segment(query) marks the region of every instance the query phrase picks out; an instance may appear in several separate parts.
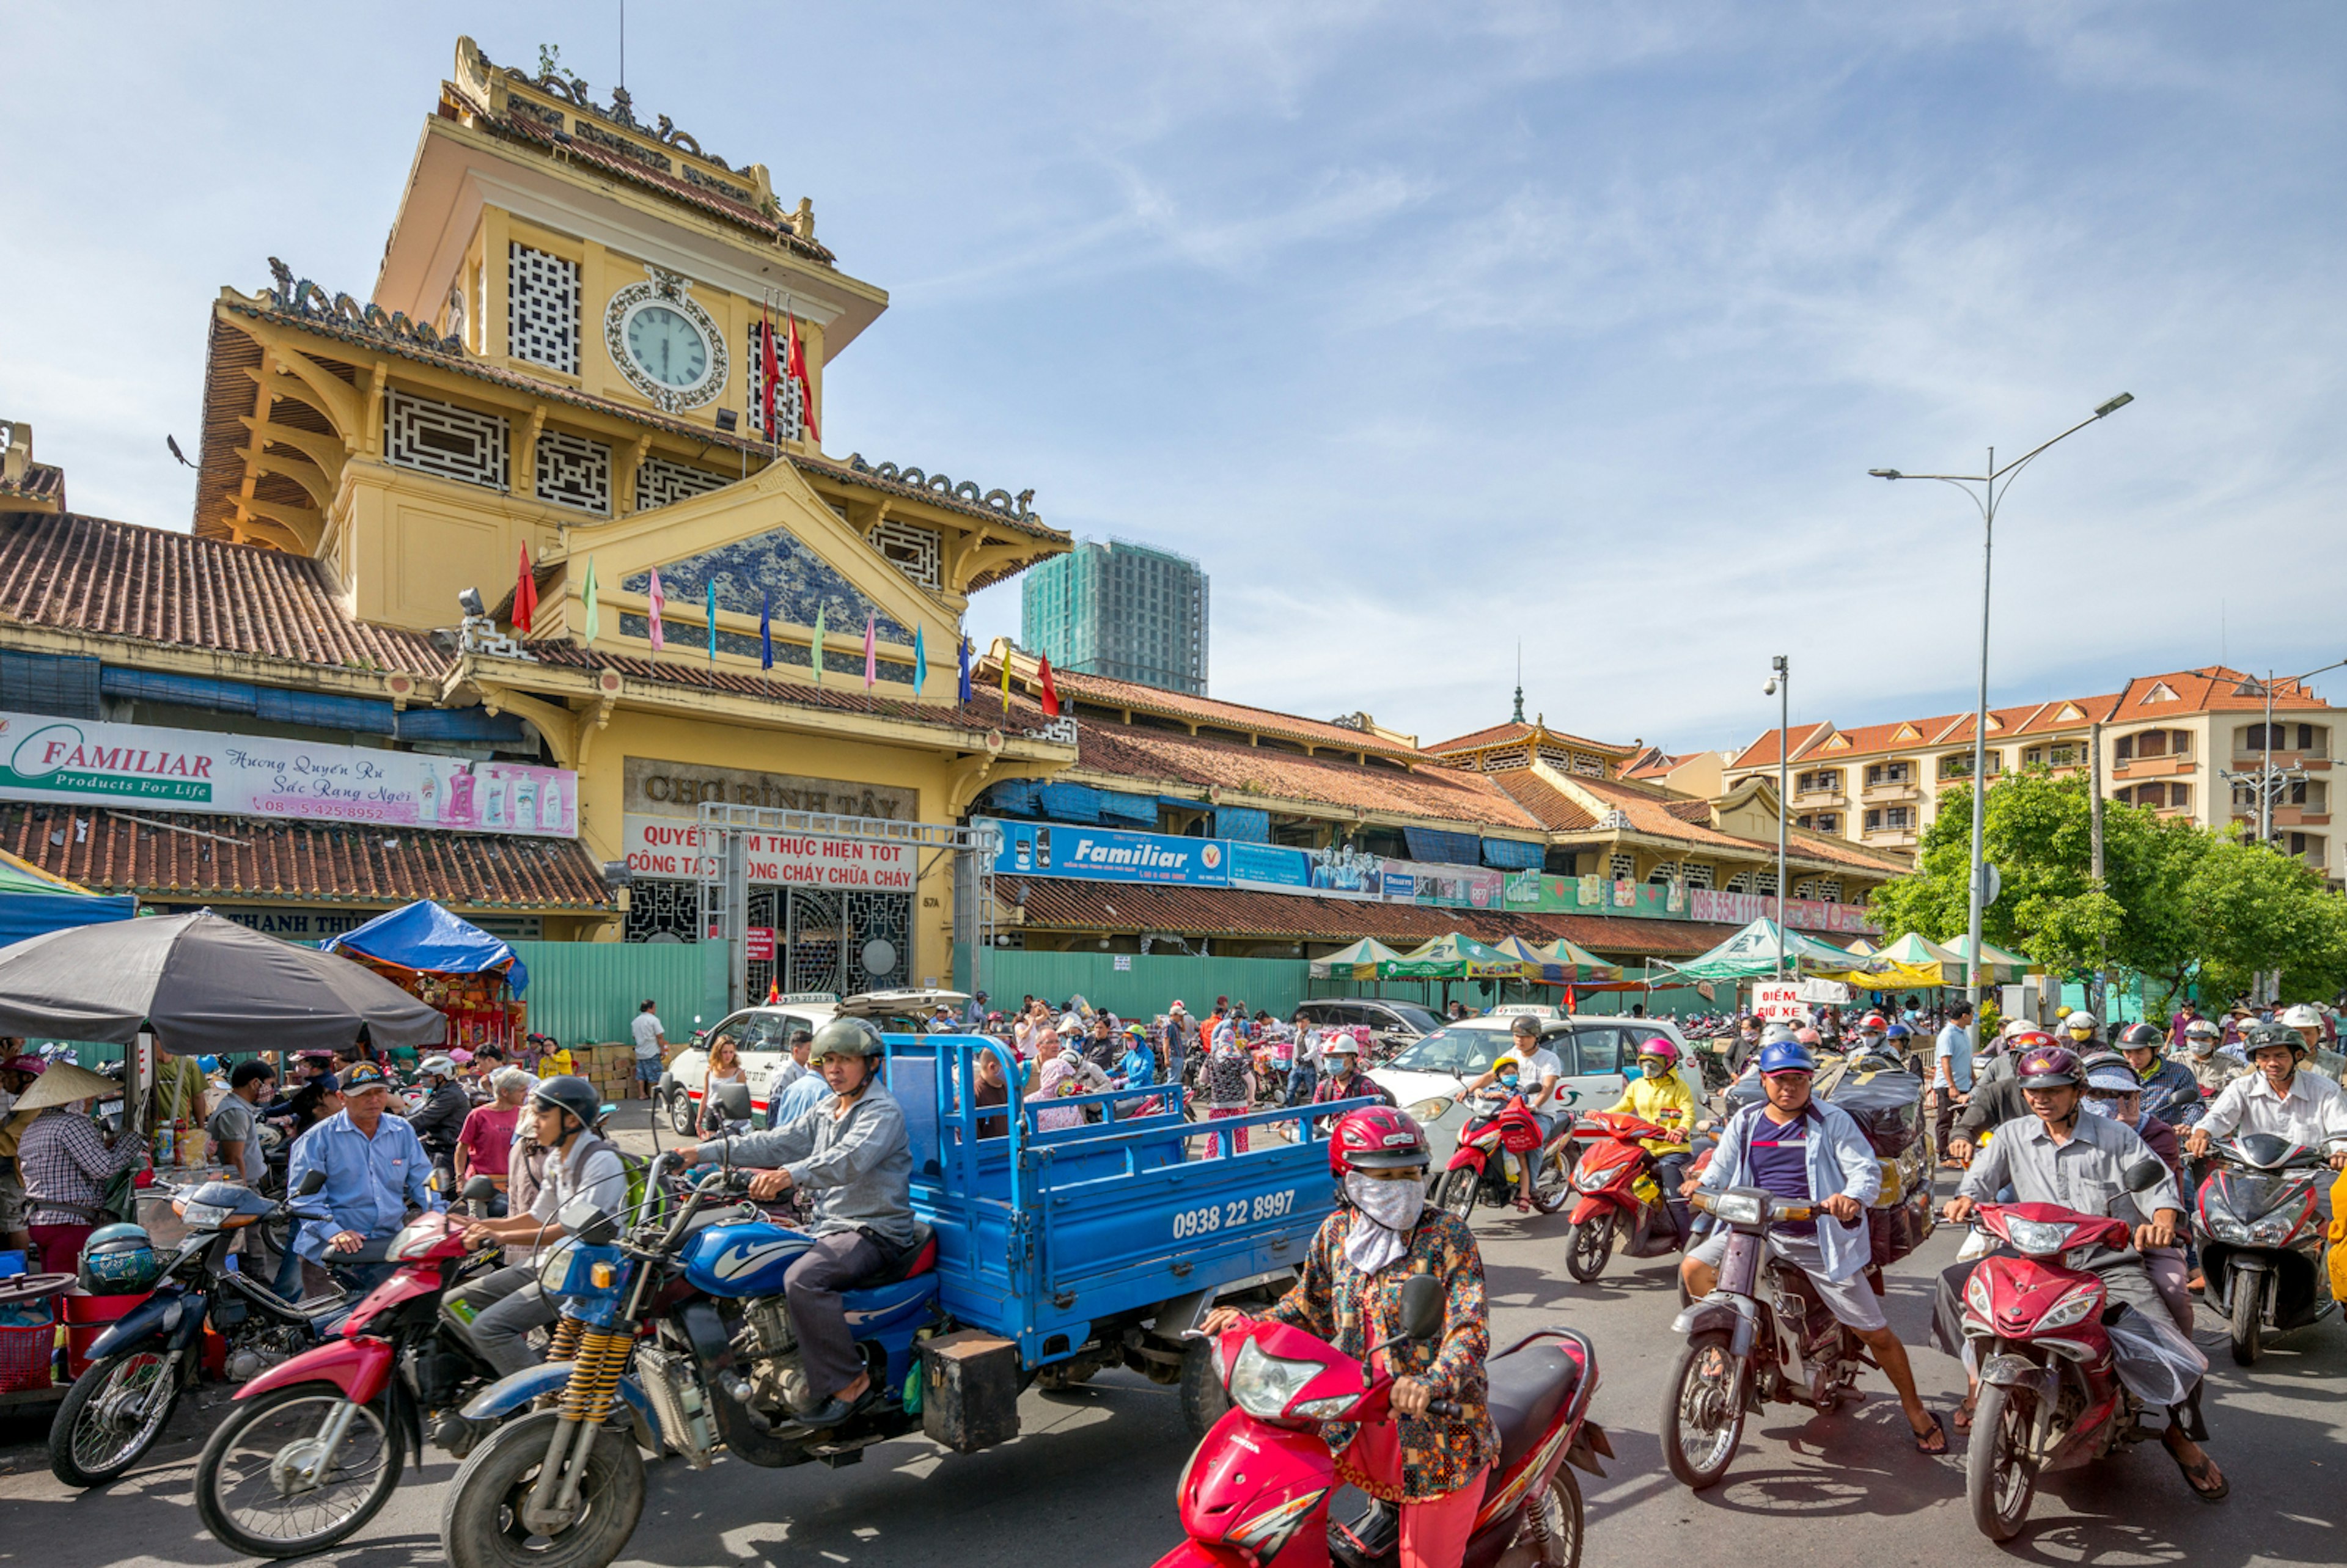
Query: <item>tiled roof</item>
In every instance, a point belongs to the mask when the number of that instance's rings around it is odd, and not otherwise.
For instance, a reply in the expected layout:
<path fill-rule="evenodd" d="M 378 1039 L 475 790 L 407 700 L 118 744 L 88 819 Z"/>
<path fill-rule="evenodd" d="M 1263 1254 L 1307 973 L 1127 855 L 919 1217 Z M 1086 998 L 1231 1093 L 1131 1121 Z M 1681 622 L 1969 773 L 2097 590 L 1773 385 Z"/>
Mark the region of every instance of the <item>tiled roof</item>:
<path fill-rule="evenodd" d="M 1737 768 L 1776 765 L 1780 731 L 1771 726 L 1735 757 L 1730 765 Z M 1789 728 L 1790 756 L 1800 758 L 1808 748 L 1825 738 L 1831 728 L 1829 723 L 1819 722 Z"/>
<path fill-rule="evenodd" d="M 302 662 L 436 675 L 449 663 L 425 635 L 369 626 L 343 612 L 316 562 L 292 554 L 77 515 L 0 515 L 0 615 L 32 625 Z"/>
<path fill-rule="evenodd" d="M 1649 791 L 1614 782 L 1574 779 L 1573 784 L 1624 812 L 1634 833 L 1718 849 L 1731 849 L 1746 855 L 1773 855 L 1773 845 L 1725 834 L 1709 825 L 1708 804 L 1658 796 Z M 1836 863 L 1881 875 L 1893 875 L 1911 869 L 1903 861 L 1874 854 L 1847 841 L 1795 829 L 1788 836 L 1808 858 Z M 1702 806 L 1698 820 L 1683 817 L 1676 808 L 1688 805 Z"/>
<path fill-rule="evenodd" d="M 1399 948 L 1459 930 L 1487 943 L 1514 934 L 1538 945 L 1563 936 L 1594 952 L 1628 958 L 1699 955 L 1731 937 L 1737 927 L 1717 924 L 1557 914 L 1503 913 L 1232 890 L 1102 884 L 1059 879 L 1000 877 L 996 882 L 997 897 L 1024 908 L 1026 925 L 1033 928 L 1099 931 L 1159 931 L 1185 935 L 1347 941 L 1368 936 Z"/>
<path fill-rule="evenodd" d="M 1517 742 L 1529 741 L 1536 735 L 1611 755 L 1628 756 L 1635 754 L 1638 748 L 1582 737 L 1538 724 L 1512 722 L 1424 746 L 1424 751 L 1447 755 L 1461 752 L 1481 750 Z"/>
<path fill-rule="evenodd" d="M 999 490 L 980 494 L 976 484 L 952 485 L 945 475 L 927 475 L 917 468 L 900 469 L 894 464 L 871 464 L 856 452 L 843 461 L 794 454 L 791 461 L 804 473 L 830 477 L 856 486 L 897 495 L 1034 537 L 1064 544 L 1070 542 L 1070 534 L 1047 525 L 1040 514 L 992 506 L 983 497 L 1007 494 Z M 981 578 L 979 587 L 1018 568 L 1000 569 Z"/>
<path fill-rule="evenodd" d="M 1214 727 L 1255 732 L 1308 743 L 1421 762 L 1432 762 L 1429 753 L 1364 731 L 1283 712 L 1185 694 L 1099 675 L 1053 669 L 1054 687 L 1063 701 L 1086 702 L 1102 708 L 1130 709 Z M 1022 651 L 1013 659 L 1014 681 L 1033 681 L 1036 662 Z M 999 681 L 1000 660 L 991 651 L 979 661 L 978 668 Z M 984 685 L 988 677 L 982 673 L 973 677 Z"/>
<path fill-rule="evenodd" d="M 2255 684 L 2260 678 L 2220 665 L 2137 678 L 2114 699 L 2106 722 L 2116 723 L 2150 723 L 2169 715 L 2204 712 L 2264 710 L 2262 689 Z M 2276 700 L 2296 708 L 2330 706 L 2308 687 L 2291 680 L 2275 681 Z M 2175 702 L 2150 700 L 2162 683 L 2177 693 Z M 2239 686 L 2250 682 L 2255 695 L 2238 694 Z"/>
<path fill-rule="evenodd" d="M 1594 827 L 1596 816 L 1579 802 L 1555 788 L 1531 768 L 1495 772 L 1482 776 L 1503 790 L 1552 831 L 1576 831 Z"/>
<path fill-rule="evenodd" d="M 1082 718 L 1079 721 L 1080 766 L 1124 780 L 1225 788 L 1243 801 L 1255 794 L 1373 812 L 1420 816 L 1490 828 L 1536 829 L 1541 824 L 1484 775 L 1428 764 L 1409 772 L 1324 756 L 1307 757 L 1276 748 L 1254 746 L 1153 728 Z"/>
<path fill-rule="evenodd" d="M 460 908 L 601 911 L 610 903 L 599 865 L 579 841 L 191 815 L 161 815 L 56 804 L 0 806 L 0 847 L 95 891 L 169 899 L 405 903 L 427 897 Z"/>

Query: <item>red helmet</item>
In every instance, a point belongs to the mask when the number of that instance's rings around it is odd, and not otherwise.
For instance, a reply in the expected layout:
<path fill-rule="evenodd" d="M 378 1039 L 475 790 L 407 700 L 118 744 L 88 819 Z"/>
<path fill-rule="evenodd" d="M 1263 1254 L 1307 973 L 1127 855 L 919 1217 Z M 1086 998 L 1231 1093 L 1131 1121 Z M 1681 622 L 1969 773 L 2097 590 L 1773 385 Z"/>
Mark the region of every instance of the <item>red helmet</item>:
<path fill-rule="evenodd" d="M 1869 1013 L 1860 1022 L 1860 1029 L 1879 1032 L 1886 1030 L 1889 1024 L 1883 1014 L 1878 1011 Z"/>
<path fill-rule="evenodd" d="M 2078 1057 L 2066 1047 L 2050 1043 L 2049 1038 L 2038 1033 L 2035 1038 L 2047 1040 L 2045 1045 L 2021 1045 L 2016 1065 L 2019 1085 L 2026 1090 L 2081 1085 L 2083 1072 Z"/>
<path fill-rule="evenodd" d="M 1354 1170 L 1389 1169 L 1414 1166 L 1423 1170 L 1430 1164 L 1430 1149 L 1420 1125 L 1405 1112 L 1389 1106 L 1370 1106 L 1348 1113 L 1337 1122 L 1328 1139 L 1330 1170 L 1338 1178 Z"/>

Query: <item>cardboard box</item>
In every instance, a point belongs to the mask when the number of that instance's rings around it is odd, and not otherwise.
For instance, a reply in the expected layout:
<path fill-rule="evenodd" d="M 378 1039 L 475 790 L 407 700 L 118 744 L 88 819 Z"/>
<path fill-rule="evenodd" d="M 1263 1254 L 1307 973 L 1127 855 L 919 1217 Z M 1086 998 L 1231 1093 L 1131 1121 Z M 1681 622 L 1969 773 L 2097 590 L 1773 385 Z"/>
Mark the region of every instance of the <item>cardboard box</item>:
<path fill-rule="evenodd" d="M 922 1375 L 922 1420 L 925 1435 L 958 1452 L 973 1452 L 1016 1438 L 1020 1429 L 1018 1404 L 1020 1365 L 1016 1343 L 970 1328 L 928 1339 L 918 1346 Z"/>

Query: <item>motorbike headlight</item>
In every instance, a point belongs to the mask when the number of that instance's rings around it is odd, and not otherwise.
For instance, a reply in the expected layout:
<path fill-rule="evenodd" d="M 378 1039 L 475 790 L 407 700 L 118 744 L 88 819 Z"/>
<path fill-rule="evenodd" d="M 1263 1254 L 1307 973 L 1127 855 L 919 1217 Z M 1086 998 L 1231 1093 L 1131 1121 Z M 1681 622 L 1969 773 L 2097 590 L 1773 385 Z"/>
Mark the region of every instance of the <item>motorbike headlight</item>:
<path fill-rule="evenodd" d="M 1765 1199 L 1761 1192 L 1749 1190 L 1733 1190 L 1715 1195 L 1711 1200 L 1710 1212 L 1720 1220 L 1731 1225 L 1757 1225 L 1762 1222 Z"/>
<path fill-rule="evenodd" d="M 2286 1214 L 2273 1212 L 2247 1225 L 2247 1235 L 2251 1245 L 2277 1245 L 2286 1239 L 2295 1227 L 2295 1221 Z"/>
<path fill-rule="evenodd" d="M 1295 1406 L 1295 1413 L 1299 1416 L 1320 1420 L 1333 1419 L 1342 1415 L 1357 1402 L 1356 1396 L 1347 1394 L 1309 1401 Z"/>
<path fill-rule="evenodd" d="M 1965 1298 L 1968 1314 L 1985 1322 L 1993 1322 L 1993 1300 L 1989 1282 L 1983 1272 L 1975 1270 L 1968 1281 L 1965 1290 Z"/>
<path fill-rule="evenodd" d="M 2252 1245 L 2250 1228 L 2232 1216 L 2222 1214 L 2211 1214 L 2207 1216 L 2209 1230 L 2218 1240 L 2237 1245 Z"/>
<path fill-rule="evenodd" d="M 1591 1194 L 1601 1192 L 1612 1183 L 1614 1173 L 1610 1169 L 1588 1166 L 1575 1167 L 1573 1176 L 1573 1184 L 1581 1193 Z"/>
<path fill-rule="evenodd" d="M 1418 1102 L 1410 1107 L 1408 1113 L 1421 1123 L 1432 1122 L 1440 1117 L 1450 1108 L 1451 1101 L 1447 1097 L 1439 1096 Z"/>
<path fill-rule="evenodd" d="M 1234 1402 L 1248 1413 L 1265 1420 L 1283 1417 L 1290 1401 L 1321 1369 L 1319 1363 L 1275 1358 L 1264 1351 L 1255 1340 L 1245 1342 L 1229 1376 L 1228 1389 Z"/>
<path fill-rule="evenodd" d="M 2045 1331 L 2064 1328 L 2079 1323 L 2100 1307 L 2103 1292 L 2098 1283 L 2080 1286 L 2060 1301 L 2039 1320 L 2038 1328 Z"/>
<path fill-rule="evenodd" d="M 2017 1249 L 2026 1255 L 2041 1256 L 2053 1255 L 2064 1251 L 2072 1233 L 2072 1227 L 2066 1225 L 2028 1220 L 2008 1216 L 2005 1228 L 2009 1238 Z"/>

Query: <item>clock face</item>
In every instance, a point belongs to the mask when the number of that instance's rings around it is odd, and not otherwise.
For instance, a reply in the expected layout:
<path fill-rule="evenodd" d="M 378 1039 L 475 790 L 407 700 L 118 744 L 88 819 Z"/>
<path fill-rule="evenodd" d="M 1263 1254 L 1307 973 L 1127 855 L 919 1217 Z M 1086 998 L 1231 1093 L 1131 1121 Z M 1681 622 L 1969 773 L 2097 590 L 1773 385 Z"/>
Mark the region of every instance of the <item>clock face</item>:
<path fill-rule="evenodd" d="M 699 329 L 680 312 L 657 302 L 639 309 L 626 325 L 625 340 L 630 355 L 647 374 L 664 386 L 682 389 L 698 385 L 708 371 L 709 349 Z"/>

